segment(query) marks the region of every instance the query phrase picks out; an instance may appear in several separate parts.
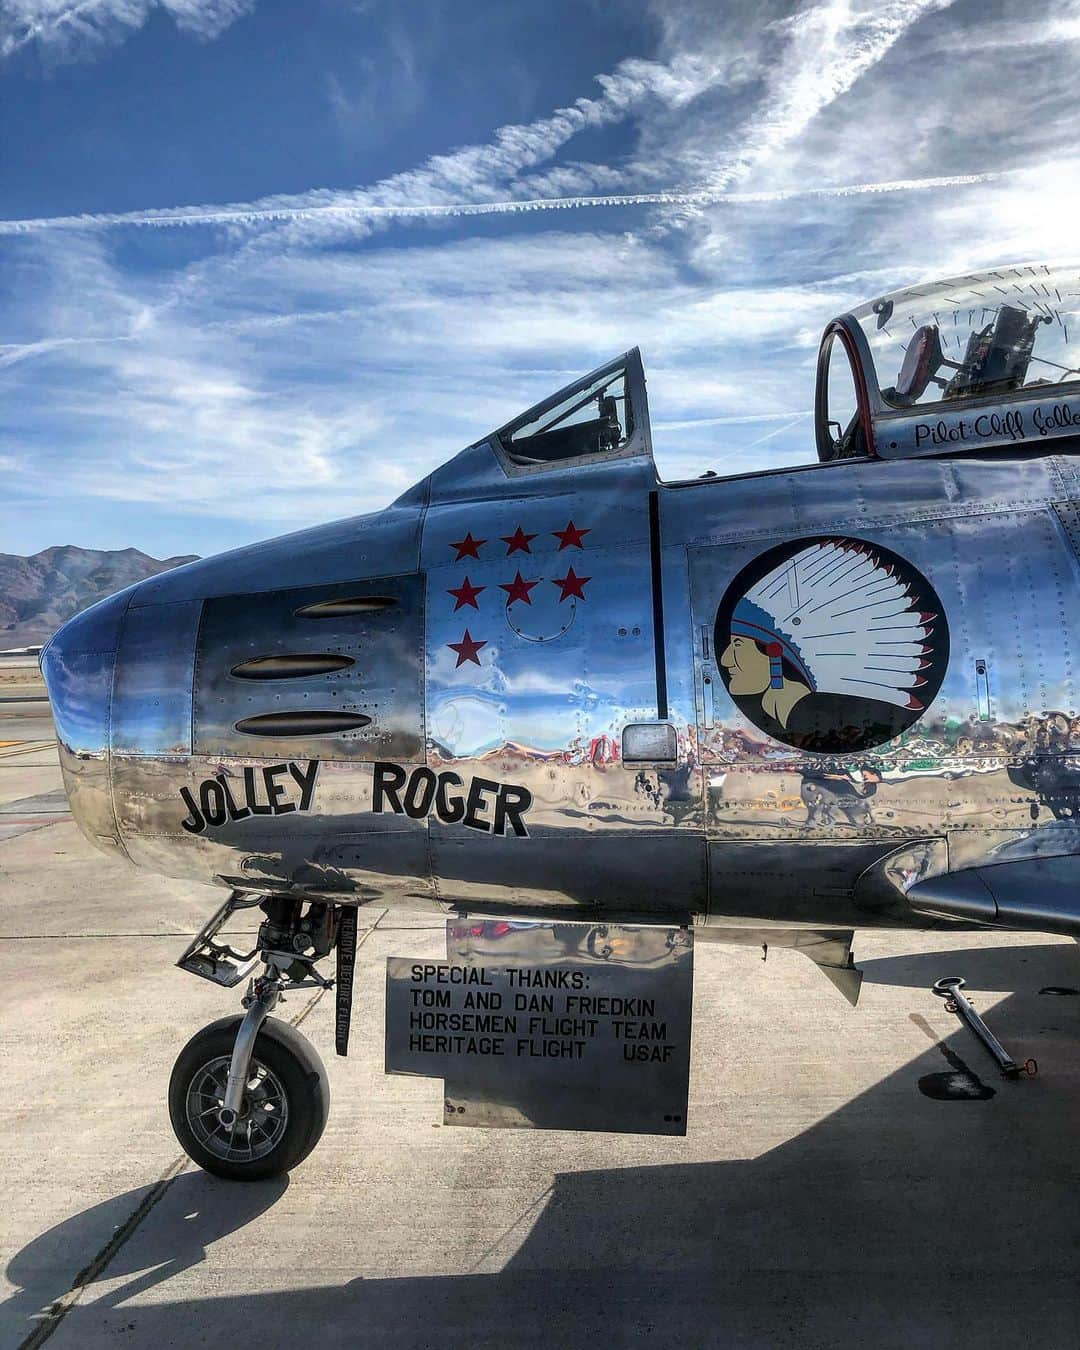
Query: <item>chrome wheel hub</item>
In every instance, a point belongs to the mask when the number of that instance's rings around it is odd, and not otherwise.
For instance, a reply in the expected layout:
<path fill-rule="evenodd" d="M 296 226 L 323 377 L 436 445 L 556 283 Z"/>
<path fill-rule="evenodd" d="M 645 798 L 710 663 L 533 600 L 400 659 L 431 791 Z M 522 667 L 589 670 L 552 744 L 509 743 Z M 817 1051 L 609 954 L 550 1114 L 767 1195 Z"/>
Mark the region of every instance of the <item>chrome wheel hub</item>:
<path fill-rule="evenodd" d="M 220 1056 L 201 1066 L 192 1077 L 187 1091 L 185 1107 L 188 1124 L 201 1144 L 220 1159 L 233 1162 L 251 1162 L 265 1157 L 281 1140 L 288 1123 L 288 1102 L 283 1086 L 275 1074 L 255 1058 L 251 1060 L 240 1113 L 233 1119 L 223 1106 L 231 1060 L 228 1056 Z"/>

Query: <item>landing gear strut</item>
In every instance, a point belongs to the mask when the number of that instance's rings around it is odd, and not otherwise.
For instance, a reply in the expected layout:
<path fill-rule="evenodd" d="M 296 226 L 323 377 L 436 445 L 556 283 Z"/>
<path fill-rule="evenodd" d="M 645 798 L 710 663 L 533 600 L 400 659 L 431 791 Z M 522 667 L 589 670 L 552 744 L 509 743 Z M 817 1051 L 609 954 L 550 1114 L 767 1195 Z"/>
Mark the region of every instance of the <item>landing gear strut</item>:
<path fill-rule="evenodd" d="M 183 1048 L 174 1066 L 169 1087 L 169 1109 L 174 1131 L 188 1155 L 205 1170 L 232 1180 L 260 1180 L 291 1170 L 310 1153 L 323 1133 L 329 1110 L 329 1084 L 325 1068 L 315 1048 L 289 1024 L 270 1015 L 289 989 L 333 987 L 314 967 L 338 943 L 340 907 L 319 901 L 308 904 L 286 897 L 246 896 L 235 891 L 187 949 L 177 965 L 229 988 L 237 984 L 261 962 L 263 971 L 249 980 L 243 1015 L 223 1018 L 202 1029 Z M 259 904 L 265 914 L 255 948 L 243 954 L 216 940 L 218 931 L 236 910 Z"/>

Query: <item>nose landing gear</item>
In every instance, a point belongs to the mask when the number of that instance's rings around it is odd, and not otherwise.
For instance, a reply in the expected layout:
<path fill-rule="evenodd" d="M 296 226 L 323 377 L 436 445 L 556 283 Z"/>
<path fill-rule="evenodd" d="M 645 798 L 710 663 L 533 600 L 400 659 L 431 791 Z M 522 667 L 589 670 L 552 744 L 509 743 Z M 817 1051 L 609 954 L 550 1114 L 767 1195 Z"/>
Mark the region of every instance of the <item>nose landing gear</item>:
<path fill-rule="evenodd" d="M 169 1109 L 174 1130 L 185 1151 L 202 1169 L 229 1180 L 254 1181 L 275 1176 L 300 1164 L 322 1136 L 329 1112 L 329 1085 L 323 1062 L 314 1047 L 290 1025 L 276 1018 L 265 1020 L 254 1043 L 240 1091 L 240 1107 L 235 1111 L 224 1104 L 234 1047 L 243 1019 L 234 1016 L 221 1019 L 200 1030 L 181 1051 L 173 1070 L 169 1090 Z"/>
<path fill-rule="evenodd" d="M 340 907 L 315 901 L 304 911 L 303 902 L 281 897 L 247 897 L 234 892 L 194 941 L 177 965 L 227 987 L 237 984 L 261 959 L 264 971 L 251 981 L 243 1003 L 245 1015 L 223 1018 L 202 1029 L 184 1047 L 174 1065 L 169 1088 L 169 1110 L 174 1131 L 187 1154 L 203 1169 L 230 1180 L 262 1180 L 289 1170 L 305 1159 L 323 1134 L 329 1111 L 329 1082 L 323 1062 L 314 1047 L 290 1024 L 269 1016 L 287 989 L 333 987 L 313 966 L 338 943 Z M 260 927 L 256 948 L 244 955 L 215 940 L 216 934 L 235 910 L 260 903 L 267 917 Z M 355 924 L 344 928 L 355 934 Z"/>

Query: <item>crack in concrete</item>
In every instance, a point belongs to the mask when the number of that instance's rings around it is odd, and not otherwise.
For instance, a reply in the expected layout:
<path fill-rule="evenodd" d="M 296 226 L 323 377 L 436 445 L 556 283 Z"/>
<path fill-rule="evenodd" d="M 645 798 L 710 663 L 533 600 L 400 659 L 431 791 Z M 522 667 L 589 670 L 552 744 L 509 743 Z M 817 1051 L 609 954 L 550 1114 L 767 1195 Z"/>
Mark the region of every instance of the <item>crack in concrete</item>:
<path fill-rule="evenodd" d="M 98 1278 L 150 1212 L 154 1208 L 189 1161 L 186 1154 L 180 1154 L 166 1169 L 137 1207 L 84 1269 L 76 1275 L 69 1290 L 45 1309 L 42 1320 L 18 1346 L 18 1350 L 35 1350 L 51 1337 L 78 1302 L 84 1289 Z"/>
<path fill-rule="evenodd" d="M 47 1306 L 38 1325 L 19 1344 L 16 1350 L 38 1350 L 59 1328 L 68 1315 L 78 1304 L 85 1289 L 97 1281 L 120 1251 L 135 1233 L 152 1210 L 166 1194 L 176 1178 L 182 1174 L 191 1161 L 186 1154 L 181 1154 L 166 1167 L 148 1193 L 85 1267 L 74 1278 L 68 1291 Z M 289 1022 L 295 1029 L 304 1021 L 328 991 L 321 987 Z M 388 911 L 384 910 L 375 923 L 358 935 L 357 946 L 361 946 L 375 930 Z"/>

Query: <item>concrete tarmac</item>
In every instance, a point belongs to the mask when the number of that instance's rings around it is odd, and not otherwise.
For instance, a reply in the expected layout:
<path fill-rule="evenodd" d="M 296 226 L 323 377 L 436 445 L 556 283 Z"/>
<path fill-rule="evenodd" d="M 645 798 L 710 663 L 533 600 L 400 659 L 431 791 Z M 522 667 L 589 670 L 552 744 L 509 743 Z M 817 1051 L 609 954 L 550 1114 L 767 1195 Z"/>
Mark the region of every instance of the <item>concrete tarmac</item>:
<path fill-rule="evenodd" d="M 54 749 L 29 737 L 0 751 L 0 905 L 0 1273 L 0 1347 L 190 1347 L 230 1344 L 420 1347 L 881 1347 L 1075 1347 L 1080 1344 L 1077 1112 L 1080 962 L 1073 942 L 1030 934 L 859 933 L 855 954 L 867 977 L 855 1011 L 806 959 L 788 951 L 698 946 L 689 1134 L 685 1139 L 444 1128 L 438 1081 L 383 1076 L 382 976 L 386 956 L 441 957 L 443 924 L 428 914 L 363 911 L 351 1057 L 334 1057 L 332 1000 L 307 990 L 281 1009 L 320 1049 L 332 1080 L 331 1122 L 316 1152 L 285 1181 L 250 1185 L 225 1184 L 198 1171 L 181 1155 L 165 1109 L 168 1077 L 178 1049 L 202 1024 L 239 1009 L 239 996 L 179 971 L 172 964 L 221 897 L 209 888 L 158 880 L 94 852 L 63 810 Z M 946 973 L 963 974 L 978 1008 L 1015 1059 L 1037 1058 L 1039 1076 L 1008 1083 L 928 987 Z"/>

